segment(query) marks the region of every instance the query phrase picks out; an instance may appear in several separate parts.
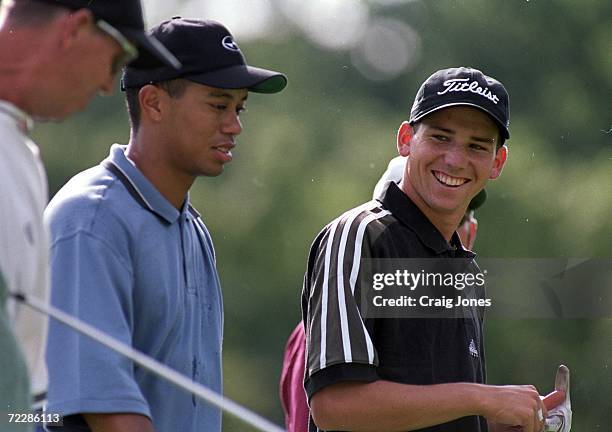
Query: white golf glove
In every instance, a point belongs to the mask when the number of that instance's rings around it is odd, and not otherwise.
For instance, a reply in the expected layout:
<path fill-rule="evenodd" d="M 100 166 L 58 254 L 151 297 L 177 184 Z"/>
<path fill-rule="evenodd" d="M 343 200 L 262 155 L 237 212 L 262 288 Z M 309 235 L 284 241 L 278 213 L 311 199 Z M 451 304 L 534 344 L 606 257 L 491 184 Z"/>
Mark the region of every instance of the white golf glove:
<path fill-rule="evenodd" d="M 568 432 L 571 430 L 572 416 L 570 393 L 570 371 L 566 366 L 560 365 L 557 371 L 555 382 L 555 389 L 565 393 L 565 400 L 559 405 L 549 411 L 545 423 L 544 432 Z"/>

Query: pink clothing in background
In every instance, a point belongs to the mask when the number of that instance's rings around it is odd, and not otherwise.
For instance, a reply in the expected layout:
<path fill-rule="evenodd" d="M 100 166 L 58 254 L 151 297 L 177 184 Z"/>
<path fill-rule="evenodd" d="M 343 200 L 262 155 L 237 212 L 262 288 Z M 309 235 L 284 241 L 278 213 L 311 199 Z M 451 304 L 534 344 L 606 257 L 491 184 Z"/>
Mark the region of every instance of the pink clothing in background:
<path fill-rule="evenodd" d="M 305 391 L 303 386 L 305 362 L 305 346 L 306 342 L 303 322 L 300 321 L 294 330 L 291 334 L 285 347 L 283 365 L 280 383 L 280 395 L 281 401 L 285 415 L 285 423 L 287 432 L 308 432 L 309 411 Z"/>

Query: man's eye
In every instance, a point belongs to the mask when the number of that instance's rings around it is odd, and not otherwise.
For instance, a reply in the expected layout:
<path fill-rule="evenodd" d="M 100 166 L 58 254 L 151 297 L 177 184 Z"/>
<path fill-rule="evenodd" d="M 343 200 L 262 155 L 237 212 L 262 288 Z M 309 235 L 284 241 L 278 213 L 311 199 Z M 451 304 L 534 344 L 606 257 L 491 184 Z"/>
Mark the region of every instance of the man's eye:
<path fill-rule="evenodd" d="M 487 151 L 489 150 L 485 147 L 481 145 L 476 144 L 472 144 L 471 147 L 473 149 L 480 151 Z"/>
<path fill-rule="evenodd" d="M 441 135 L 434 135 L 433 138 L 438 141 L 442 141 L 444 142 L 449 141 L 449 137 Z"/>
<path fill-rule="evenodd" d="M 227 107 L 226 105 L 218 104 L 210 104 L 213 108 L 220 111 L 224 111 Z"/>

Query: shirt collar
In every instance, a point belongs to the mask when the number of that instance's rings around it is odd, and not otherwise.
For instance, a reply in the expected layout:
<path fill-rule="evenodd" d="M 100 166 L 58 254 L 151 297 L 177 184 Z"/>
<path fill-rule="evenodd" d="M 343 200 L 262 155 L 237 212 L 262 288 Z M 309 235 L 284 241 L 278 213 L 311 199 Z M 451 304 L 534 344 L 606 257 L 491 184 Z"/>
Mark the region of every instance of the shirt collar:
<path fill-rule="evenodd" d="M 113 144 L 111 147 L 109 157 L 102 162 L 102 165 L 114 172 L 124 184 L 128 190 L 132 195 L 141 205 L 171 224 L 177 221 L 181 214 L 188 211 L 190 207 L 188 193 L 185 199 L 185 202 L 180 212 L 166 199 L 144 175 L 138 168 L 129 161 L 125 154 L 126 145 Z"/>
<path fill-rule="evenodd" d="M 29 135 L 31 133 L 34 123 L 32 117 L 27 114 L 27 113 L 11 103 L 0 99 L 0 115 L 5 114 L 12 118 L 16 123 L 17 127 L 26 135 Z"/>
<path fill-rule="evenodd" d="M 413 230 L 423 244 L 437 253 L 435 254 L 451 253 L 455 256 L 470 258 L 475 258 L 475 253 L 464 249 L 456 232 L 453 233 L 449 244 L 438 230 L 411 199 L 400 189 L 396 183 L 391 182 L 382 199 L 383 205 L 401 222 Z"/>

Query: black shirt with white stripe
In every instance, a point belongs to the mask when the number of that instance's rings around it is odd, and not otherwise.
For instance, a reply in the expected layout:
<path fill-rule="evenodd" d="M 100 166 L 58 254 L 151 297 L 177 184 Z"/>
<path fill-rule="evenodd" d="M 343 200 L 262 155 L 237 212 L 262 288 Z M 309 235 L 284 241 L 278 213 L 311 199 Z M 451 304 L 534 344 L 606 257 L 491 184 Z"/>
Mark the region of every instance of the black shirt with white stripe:
<path fill-rule="evenodd" d="M 345 213 L 326 226 L 319 234 L 311 247 L 302 296 L 303 319 L 306 324 L 307 348 L 305 387 L 309 399 L 318 391 L 330 385 L 346 381 L 372 382 L 378 380 L 387 380 L 407 384 L 424 385 L 455 382 L 485 383 L 486 377 L 481 315 L 474 309 L 468 318 L 394 318 L 362 318 L 360 311 L 360 261 L 365 258 L 467 258 L 475 269 L 474 254 L 462 248 L 456 232 L 449 245 L 435 227 L 418 208 L 393 182 L 381 202 L 374 200 Z M 486 419 L 472 416 L 421 430 L 429 432 L 487 432 Z M 310 432 L 318 430 L 310 418 Z"/>

